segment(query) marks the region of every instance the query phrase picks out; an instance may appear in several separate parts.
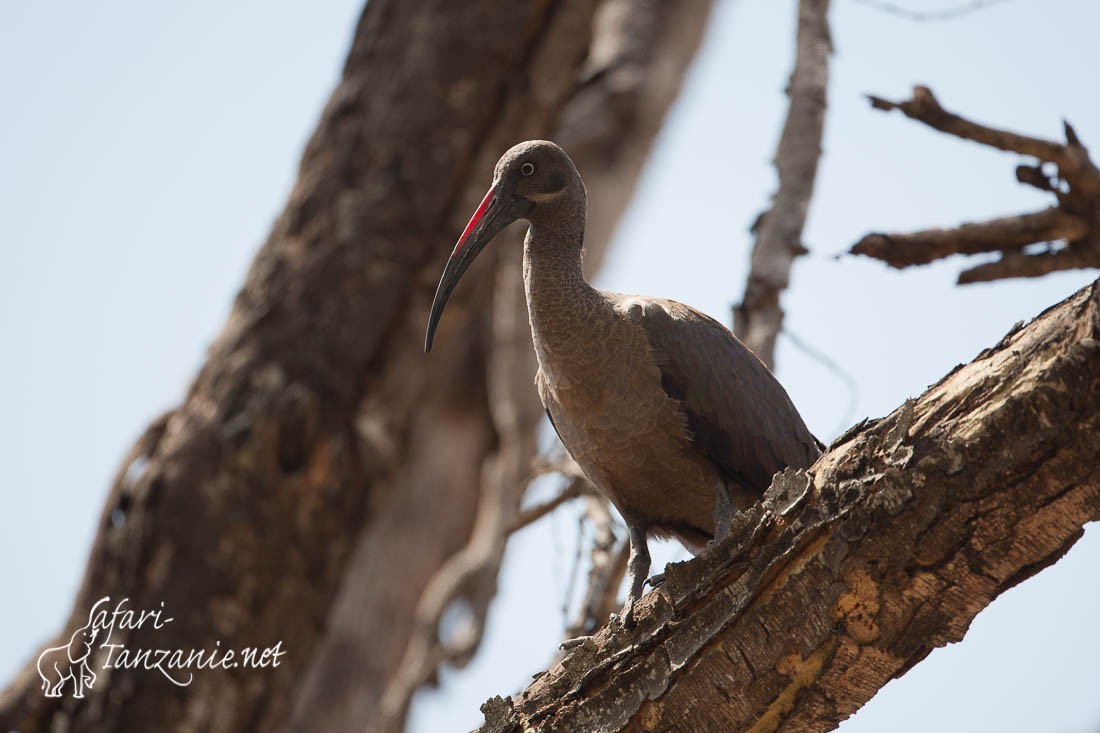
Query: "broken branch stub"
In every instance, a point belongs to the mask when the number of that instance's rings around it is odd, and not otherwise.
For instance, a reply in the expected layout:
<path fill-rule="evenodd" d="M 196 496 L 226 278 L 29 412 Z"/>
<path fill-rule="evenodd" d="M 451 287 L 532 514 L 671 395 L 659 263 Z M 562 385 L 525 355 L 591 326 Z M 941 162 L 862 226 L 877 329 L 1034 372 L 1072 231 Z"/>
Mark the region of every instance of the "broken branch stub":
<path fill-rule="evenodd" d="M 896 110 L 939 131 L 1002 150 L 1036 158 L 1038 165 L 1019 165 L 1016 170 L 1017 181 L 1053 194 L 1057 205 L 1040 211 L 948 228 L 897 234 L 869 233 L 851 248 L 850 253 L 877 258 L 898 269 L 932 262 L 951 255 L 999 252 L 1000 258 L 971 267 L 960 274 L 959 284 L 1017 277 L 1036 277 L 1059 270 L 1100 267 L 1100 173 L 1070 124 L 1064 123 L 1065 143 L 1036 138 L 975 123 L 944 109 L 928 87 L 916 86 L 911 99 L 900 103 L 869 96 L 873 108 L 886 111 Z"/>

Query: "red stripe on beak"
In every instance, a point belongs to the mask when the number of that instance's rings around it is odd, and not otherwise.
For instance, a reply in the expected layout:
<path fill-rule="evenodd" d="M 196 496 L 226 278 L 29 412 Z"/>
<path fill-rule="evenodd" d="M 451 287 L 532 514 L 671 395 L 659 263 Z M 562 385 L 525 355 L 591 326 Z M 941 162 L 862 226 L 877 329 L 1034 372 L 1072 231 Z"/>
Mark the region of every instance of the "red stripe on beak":
<path fill-rule="evenodd" d="M 465 244 L 470 234 L 483 217 L 495 192 L 495 185 L 488 190 L 488 191 L 470 219 L 462 233 L 451 255 L 451 259 L 458 255 Z"/>

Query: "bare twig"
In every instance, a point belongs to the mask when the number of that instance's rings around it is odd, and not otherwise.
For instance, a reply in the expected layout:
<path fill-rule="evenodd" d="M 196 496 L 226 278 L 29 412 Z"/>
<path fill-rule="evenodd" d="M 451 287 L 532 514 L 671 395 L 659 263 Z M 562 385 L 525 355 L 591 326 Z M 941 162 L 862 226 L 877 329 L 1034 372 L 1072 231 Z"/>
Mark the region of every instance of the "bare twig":
<path fill-rule="evenodd" d="M 784 329 L 783 334 L 794 346 L 819 363 L 828 371 L 837 377 L 845 386 L 848 392 L 848 397 L 844 412 L 836 427 L 828 435 L 838 435 L 850 425 L 858 403 L 859 393 L 859 385 L 853 375 L 821 350 L 811 345 L 789 330 Z"/>
<path fill-rule="evenodd" d="M 945 133 L 991 146 L 1005 151 L 1028 155 L 1063 166 L 1067 159 L 1065 147 L 1059 143 L 994 128 L 970 121 L 944 109 L 929 88 L 917 85 L 913 90 L 912 99 L 902 102 L 895 102 L 872 95 L 867 96 L 874 109 L 885 111 L 897 110 L 909 117 Z"/>
<path fill-rule="evenodd" d="M 784 321 L 779 297 L 787 287 L 794 258 L 807 252 L 801 241 L 802 234 L 820 157 L 825 115 L 828 74 L 828 57 L 831 51 L 831 40 L 827 17 L 830 0 L 801 0 L 799 7 L 796 59 L 788 91 L 790 105 L 775 159 L 780 185 L 770 207 L 758 220 L 750 270 L 742 302 L 734 308 L 734 331 L 771 368 L 774 364 L 775 342 Z"/>
<path fill-rule="evenodd" d="M 958 279 L 960 284 L 1014 277 L 1035 277 L 1059 270 L 1100 267 L 1100 174 L 1070 124 L 1064 123 L 1065 144 L 976 124 L 944 109 L 929 89 L 918 85 L 909 101 L 895 102 L 872 96 L 868 97 L 876 110 L 896 110 L 937 130 L 1002 150 L 1039 158 L 1039 165 L 1019 165 L 1016 170 L 1017 181 L 1054 195 L 1058 205 L 1036 212 L 961 225 L 951 229 L 932 229 L 906 234 L 870 233 L 853 246 L 849 252 L 881 259 L 896 268 L 925 264 L 954 254 L 1001 253 L 1000 259 L 963 270 Z M 1026 246 L 1047 243 L 1047 246 L 1025 251 Z"/>
<path fill-rule="evenodd" d="M 917 11 L 902 7 L 892 3 L 879 0 L 854 0 L 859 4 L 915 22 L 948 21 L 972 14 L 996 6 L 1012 1 L 1010 0 L 974 0 L 970 2 L 939 10 L 927 11 Z"/>
<path fill-rule="evenodd" d="M 568 622 L 570 603 L 573 597 L 581 565 L 585 544 L 585 538 L 587 525 L 585 513 L 577 517 L 577 527 L 575 548 L 567 577 L 566 585 L 562 595 L 560 608 L 563 628 L 569 626 Z"/>
<path fill-rule="evenodd" d="M 528 481 L 549 474 L 558 474 L 572 478 L 586 478 L 584 472 L 572 457 L 560 445 L 557 449 L 545 454 L 537 456 L 532 462 L 531 471 Z"/>
<path fill-rule="evenodd" d="M 539 520 L 567 502 L 580 496 L 590 490 L 590 486 L 585 479 L 575 477 L 552 499 L 520 512 L 509 529 L 509 534 L 516 532 Z"/>
<path fill-rule="evenodd" d="M 585 516 L 594 529 L 594 534 L 587 588 L 573 621 L 566 630 L 566 639 L 591 632 L 607 620 L 608 616 L 618 608 L 617 594 L 626 570 L 629 546 L 625 540 L 619 541 L 614 530 L 614 521 L 607 498 L 593 493 L 586 497 Z"/>

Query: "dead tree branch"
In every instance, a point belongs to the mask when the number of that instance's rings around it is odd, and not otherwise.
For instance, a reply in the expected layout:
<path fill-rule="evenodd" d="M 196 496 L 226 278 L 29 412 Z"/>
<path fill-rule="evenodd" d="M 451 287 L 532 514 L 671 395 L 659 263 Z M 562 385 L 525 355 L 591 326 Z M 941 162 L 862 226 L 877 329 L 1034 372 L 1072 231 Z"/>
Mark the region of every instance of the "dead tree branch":
<path fill-rule="evenodd" d="M 1065 122 L 1065 144 L 996 129 L 970 121 L 944 110 L 928 88 L 917 86 L 908 102 L 893 102 L 872 96 L 869 101 L 876 110 L 896 110 L 941 132 L 1003 150 L 1039 159 L 1037 165 L 1020 165 L 1016 172 L 1018 181 L 1055 195 L 1058 205 L 1037 212 L 966 224 L 951 229 L 933 229 L 904 234 L 870 233 L 853 246 L 849 252 L 879 259 L 896 268 L 924 264 L 956 254 L 999 252 L 1001 258 L 964 270 L 958 278 L 960 284 L 1016 277 L 1036 277 L 1059 270 L 1100 267 L 1100 172 L 1089 158 L 1088 153 L 1069 124 Z M 1024 251 L 1027 246 L 1046 243 L 1040 251 Z M 1051 173 L 1044 170 L 1044 163 L 1055 168 Z"/>
<path fill-rule="evenodd" d="M 1060 559 L 1082 534 L 1085 523 L 1100 519 L 1100 345 L 1100 284 L 1099 280 L 1050 309 L 885 418 L 859 425 L 835 443 L 808 473 L 789 470 L 777 476 L 762 503 L 738 515 L 730 538 L 714 551 L 667 569 L 665 584 L 642 600 L 638 627 L 632 632 L 611 624 L 539 677 L 516 700 L 495 698 L 485 705 L 484 732 L 629 730 L 828 731 L 859 708 L 886 683 L 922 661 L 932 649 L 962 639 L 973 618 L 997 596 Z"/>
<path fill-rule="evenodd" d="M 954 254 L 973 254 L 1021 248 L 1037 241 L 1047 241 L 1082 237 L 1088 230 L 1081 220 L 1066 213 L 1059 208 L 1053 207 L 1035 213 L 1005 217 L 978 223 L 967 223 L 953 229 L 932 229 L 913 234 L 872 234 L 865 236 L 852 251 L 879 259 L 899 269 L 912 265 L 929 263 Z"/>
<path fill-rule="evenodd" d="M 734 331 L 770 368 L 774 368 L 775 342 L 784 322 L 780 301 L 782 292 L 787 288 L 794 259 L 807 252 L 802 242 L 802 234 L 812 194 L 821 151 L 827 97 L 828 59 L 832 49 L 828 20 L 829 0 L 800 0 L 795 63 L 788 90 L 790 104 L 775 159 L 779 180 L 779 188 L 769 209 L 760 215 L 753 229 L 757 236 L 752 251 L 750 269 L 742 302 L 734 308 Z"/>

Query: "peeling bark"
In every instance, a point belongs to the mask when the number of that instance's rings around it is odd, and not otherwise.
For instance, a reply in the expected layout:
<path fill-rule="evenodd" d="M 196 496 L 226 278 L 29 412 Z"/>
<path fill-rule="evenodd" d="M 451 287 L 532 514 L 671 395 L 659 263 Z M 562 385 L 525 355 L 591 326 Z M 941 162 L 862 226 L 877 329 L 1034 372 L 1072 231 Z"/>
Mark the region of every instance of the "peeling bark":
<path fill-rule="evenodd" d="M 883 419 L 862 422 L 836 441 L 808 473 L 789 470 L 777 476 L 762 503 L 738 515 L 731 536 L 714 551 L 668 568 L 664 585 L 643 599 L 634 632 L 611 625 L 539 677 L 515 700 L 496 698 L 486 703 L 484 733 L 492 731 L 828 731 L 858 709 L 888 681 L 905 673 L 935 648 L 962 639 L 974 617 L 1000 594 L 1059 560 L 1081 535 L 1085 524 L 1100 517 L 1100 283 L 1096 282 L 1045 312 Z"/>
<path fill-rule="evenodd" d="M 523 138 L 555 136 L 572 154 L 593 193 L 589 264 L 597 263 L 701 36 L 710 0 L 562 0 L 527 3 L 370 0 L 358 25 L 341 80 L 302 156 L 297 185 L 255 261 L 224 329 L 181 405 L 147 431 L 111 488 L 79 593 L 59 642 L 84 624 L 96 599 L 129 597 L 133 608 L 165 607 L 175 620 L 163 629 L 124 632 L 113 640 L 137 648 L 265 647 L 280 641 L 286 654 L 279 667 L 256 671 L 207 669 L 182 689 L 147 669 L 103 671 L 85 699 L 43 698 L 33 659 L 0 696 L 0 729 L 23 731 L 179 731 L 362 730 L 407 653 L 415 615 L 429 580 L 472 539 L 487 472 L 509 486 L 500 509 L 518 506 L 520 482 L 507 483 L 531 451 L 540 413 L 533 388 L 510 416 L 494 411 L 492 370 L 503 326 L 493 312 L 497 276 L 519 279 L 516 260 L 485 255 L 457 292 L 430 359 L 420 352 L 423 329 L 439 266 L 486 183 L 498 154 Z M 495 585 L 495 559 L 479 585 L 478 604 L 487 604 Z M 529 382 L 534 366 L 515 363 L 511 380 Z M 523 306 L 513 301 L 511 319 L 526 339 Z"/>

